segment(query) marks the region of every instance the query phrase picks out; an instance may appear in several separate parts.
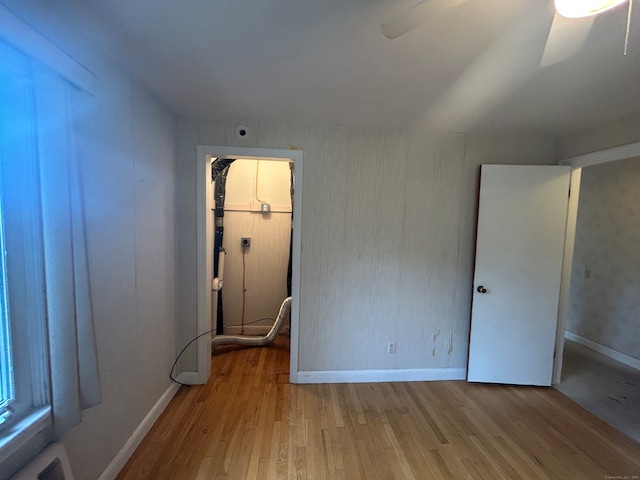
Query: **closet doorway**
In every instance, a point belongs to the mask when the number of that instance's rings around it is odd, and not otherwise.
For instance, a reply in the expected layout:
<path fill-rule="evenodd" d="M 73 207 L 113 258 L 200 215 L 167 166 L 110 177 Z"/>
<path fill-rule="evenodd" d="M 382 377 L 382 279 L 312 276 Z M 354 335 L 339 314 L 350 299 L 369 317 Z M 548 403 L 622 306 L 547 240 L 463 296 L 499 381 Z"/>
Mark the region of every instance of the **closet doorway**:
<path fill-rule="evenodd" d="M 302 164 L 303 152 L 299 150 L 271 149 L 198 145 L 197 156 L 197 220 L 198 330 L 204 332 L 212 329 L 212 292 L 214 255 L 213 251 L 215 228 L 213 185 L 211 181 L 211 160 L 220 158 L 243 159 L 255 161 L 285 162 L 294 168 L 295 190 L 293 197 L 293 218 L 291 236 L 291 293 L 292 297 L 290 331 L 290 382 L 295 383 L 298 370 L 299 309 L 301 240 L 301 221 L 302 193 L 300 186 L 302 175 Z M 210 375 L 210 366 L 211 346 L 210 337 L 204 336 L 198 342 L 198 377 L 204 384 Z"/>

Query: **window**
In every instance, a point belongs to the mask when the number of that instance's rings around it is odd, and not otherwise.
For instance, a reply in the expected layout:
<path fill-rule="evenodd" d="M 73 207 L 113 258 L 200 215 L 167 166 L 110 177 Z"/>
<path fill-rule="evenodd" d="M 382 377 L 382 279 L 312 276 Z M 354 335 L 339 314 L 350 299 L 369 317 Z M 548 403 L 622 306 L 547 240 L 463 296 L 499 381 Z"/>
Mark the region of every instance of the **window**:
<path fill-rule="evenodd" d="M 0 197 L 0 308 L 0 426 L 10 419 L 12 413 L 11 404 L 14 398 L 14 386 L 12 362 L 12 354 L 10 328 L 7 307 L 7 297 L 6 284 L 7 272 L 4 251 L 5 253 L 4 238 L 4 218 L 2 204 L 2 200 Z M 1 182 L 1 167 L 0 169 L 0 180 Z M 0 190 L 2 186 L 0 182 Z"/>
<path fill-rule="evenodd" d="M 29 60 L 0 44 L 0 261 L 2 277 L 0 281 L 0 347 L 0 443 L 24 441 L 25 422 L 34 415 L 41 419 L 42 408 L 48 405 L 46 349 L 45 308 L 41 215 L 39 200 L 39 173 L 34 118 L 31 65 Z"/>
<path fill-rule="evenodd" d="M 2 282 L 4 294 L 3 339 L 9 348 L 3 350 L 3 422 L 0 426 L 0 462 L 20 449 L 30 450 L 25 443 L 49 426 L 44 436 L 59 437 L 82 421 L 82 411 L 102 402 L 93 316 L 87 245 L 85 231 L 81 160 L 93 159 L 93 98 L 94 74 L 0 6 L 3 35 L 17 50 L 0 42 L 0 167 L 3 233 L 3 263 Z"/>

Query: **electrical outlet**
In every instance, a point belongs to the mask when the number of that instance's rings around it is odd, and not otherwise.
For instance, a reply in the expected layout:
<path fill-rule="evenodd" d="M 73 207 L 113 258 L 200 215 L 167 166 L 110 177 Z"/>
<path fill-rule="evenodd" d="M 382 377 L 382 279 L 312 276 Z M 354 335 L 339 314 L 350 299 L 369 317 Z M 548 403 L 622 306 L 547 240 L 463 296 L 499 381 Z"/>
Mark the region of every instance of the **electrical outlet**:
<path fill-rule="evenodd" d="M 388 352 L 389 354 L 393 354 L 396 353 L 396 342 L 389 342 L 388 345 Z"/>
<path fill-rule="evenodd" d="M 242 237 L 241 240 L 241 245 L 243 248 L 250 247 L 251 242 L 251 238 L 249 237 Z"/>

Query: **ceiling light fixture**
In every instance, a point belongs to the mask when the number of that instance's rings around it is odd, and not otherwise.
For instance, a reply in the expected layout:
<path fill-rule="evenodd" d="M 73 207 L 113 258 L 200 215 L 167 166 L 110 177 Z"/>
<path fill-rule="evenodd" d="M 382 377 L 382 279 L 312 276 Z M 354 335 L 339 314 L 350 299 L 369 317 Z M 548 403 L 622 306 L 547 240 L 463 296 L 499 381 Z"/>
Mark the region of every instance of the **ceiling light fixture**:
<path fill-rule="evenodd" d="M 622 3 L 627 0 L 555 0 L 555 5 L 556 9 L 562 16 L 570 18 L 579 18 L 594 15 L 610 9 Z"/>

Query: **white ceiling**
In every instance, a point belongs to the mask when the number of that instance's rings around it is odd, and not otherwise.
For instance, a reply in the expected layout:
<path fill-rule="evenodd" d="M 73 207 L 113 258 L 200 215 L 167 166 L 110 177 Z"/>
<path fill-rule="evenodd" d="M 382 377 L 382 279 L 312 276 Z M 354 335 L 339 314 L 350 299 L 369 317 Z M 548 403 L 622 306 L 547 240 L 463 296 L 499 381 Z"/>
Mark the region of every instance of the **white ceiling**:
<path fill-rule="evenodd" d="M 540 62 L 554 15 L 552 0 L 471 0 L 434 11 L 424 24 L 391 41 L 381 33 L 381 24 L 415 4 L 415 0 L 148 0 L 74 0 L 89 9 L 92 18 L 103 30 L 102 38 L 127 70 L 180 114 L 221 118 L 404 128 L 427 128 L 435 130 L 542 134 L 557 135 L 593 127 L 640 111 L 640 7 L 632 20 L 628 55 L 623 55 L 627 16 L 627 3 L 598 16 L 581 50 L 566 60 L 541 69 Z"/>

